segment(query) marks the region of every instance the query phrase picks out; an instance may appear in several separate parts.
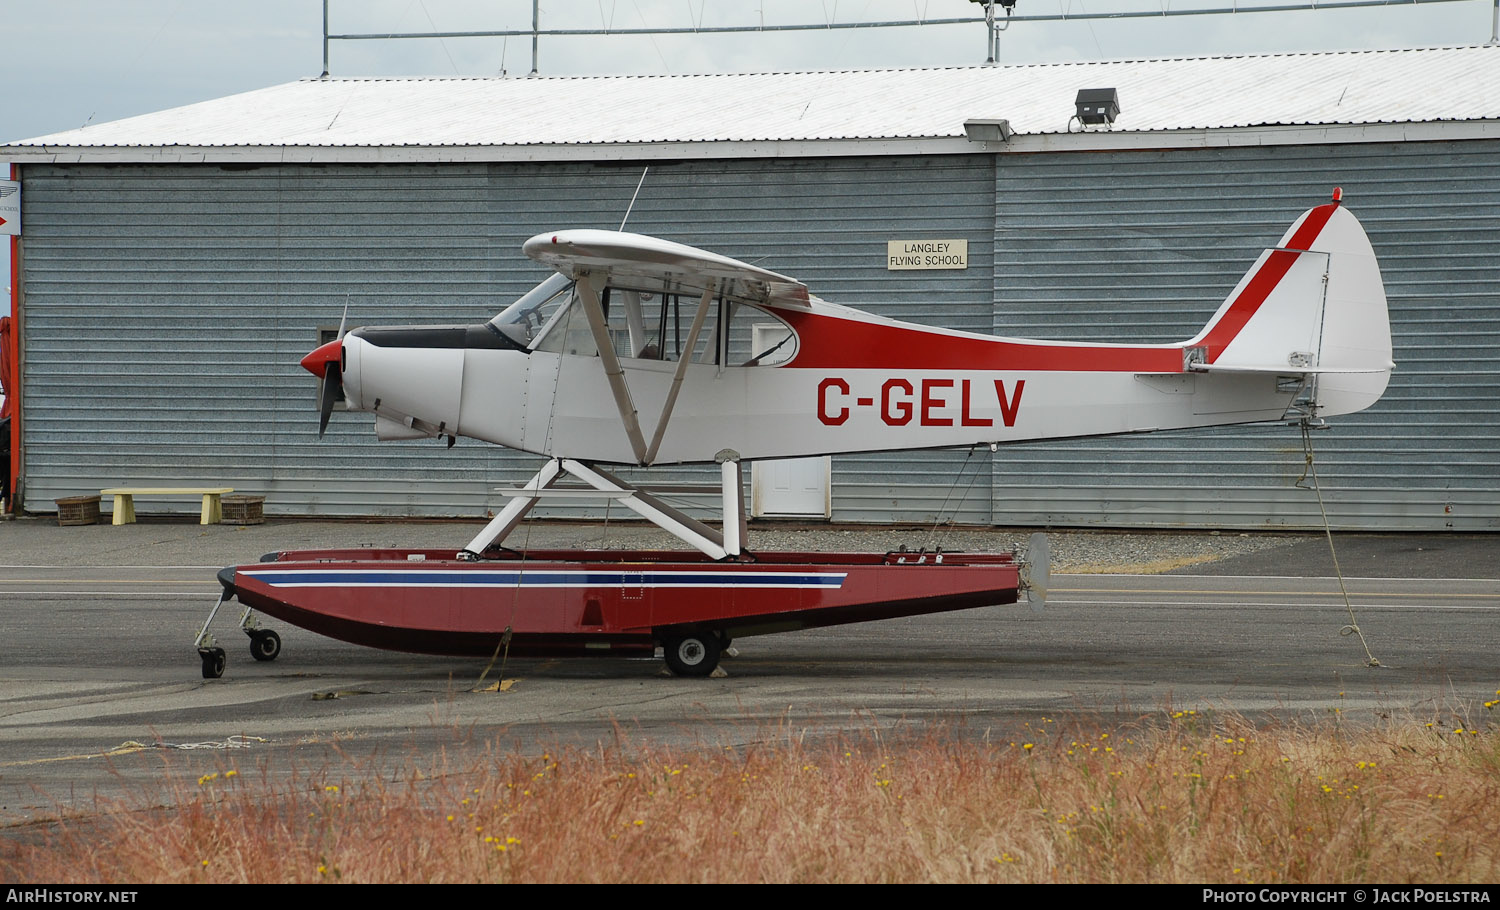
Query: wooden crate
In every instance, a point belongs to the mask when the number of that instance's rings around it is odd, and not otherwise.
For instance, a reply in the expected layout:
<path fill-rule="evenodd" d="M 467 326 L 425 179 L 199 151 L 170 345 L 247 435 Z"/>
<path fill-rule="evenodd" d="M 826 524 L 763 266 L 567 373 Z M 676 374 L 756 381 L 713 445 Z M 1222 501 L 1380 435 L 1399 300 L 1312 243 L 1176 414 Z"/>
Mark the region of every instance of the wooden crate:
<path fill-rule="evenodd" d="M 256 525 L 264 523 L 263 506 L 265 496 L 232 494 L 221 496 L 222 513 L 221 524 Z"/>
<path fill-rule="evenodd" d="M 100 519 L 100 495 L 83 495 L 55 499 L 58 510 L 58 526 L 77 526 L 98 524 Z"/>

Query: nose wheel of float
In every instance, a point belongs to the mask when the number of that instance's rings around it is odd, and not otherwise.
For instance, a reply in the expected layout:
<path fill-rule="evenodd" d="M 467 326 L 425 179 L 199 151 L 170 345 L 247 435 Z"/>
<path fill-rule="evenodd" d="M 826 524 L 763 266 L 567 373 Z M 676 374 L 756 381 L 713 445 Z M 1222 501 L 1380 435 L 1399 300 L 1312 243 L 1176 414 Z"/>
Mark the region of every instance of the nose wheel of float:
<path fill-rule="evenodd" d="M 225 649 L 219 646 L 214 637 L 208 630 L 219 609 L 230 596 L 227 591 L 221 595 L 199 633 L 195 643 L 200 659 L 203 679 L 221 679 L 227 664 L 227 655 Z M 250 639 L 249 645 L 251 655 L 256 661 L 265 662 L 273 661 L 279 656 L 282 646 L 278 633 L 272 630 L 260 628 L 252 610 L 247 607 L 240 618 L 240 628 Z"/>
<path fill-rule="evenodd" d="M 279 654 L 281 649 L 281 642 L 278 634 L 270 630 L 262 630 L 252 631 L 247 628 L 247 632 L 250 636 L 250 651 L 255 660 L 263 662 L 274 661 Z"/>
<path fill-rule="evenodd" d="M 199 652 L 202 663 L 202 678 L 207 679 L 220 678 L 223 674 L 227 661 L 227 657 L 224 649 L 217 647 L 200 648 Z"/>

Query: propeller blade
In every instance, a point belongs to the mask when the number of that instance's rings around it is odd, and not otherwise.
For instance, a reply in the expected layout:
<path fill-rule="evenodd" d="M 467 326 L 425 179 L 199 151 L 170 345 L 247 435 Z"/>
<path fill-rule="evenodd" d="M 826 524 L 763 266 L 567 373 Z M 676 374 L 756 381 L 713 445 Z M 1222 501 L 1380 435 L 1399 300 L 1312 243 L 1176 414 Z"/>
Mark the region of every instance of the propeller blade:
<path fill-rule="evenodd" d="M 301 361 L 301 366 L 320 378 L 318 406 L 320 417 L 319 437 L 323 437 L 333 406 L 342 389 L 342 342 L 340 338 L 325 344 L 306 355 Z"/>
<path fill-rule="evenodd" d="M 337 363 L 326 370 L 320 384 L 319 399 L 319 437 L 322 438 L 328 425 L 332 409 L 341 387 L 341 378 Z"/>
<path fill-rule="evenodd" d="M 301 359 L 301 366 L 320 378 L 318 405 L 319 415 L 319 438 L 323 437 L 330 419 L 332 409 L 342 390 L 342 342 L 345 336 L 350 299 L 347 295 L 337 334 L 335 339 L 322 345 Z"/>

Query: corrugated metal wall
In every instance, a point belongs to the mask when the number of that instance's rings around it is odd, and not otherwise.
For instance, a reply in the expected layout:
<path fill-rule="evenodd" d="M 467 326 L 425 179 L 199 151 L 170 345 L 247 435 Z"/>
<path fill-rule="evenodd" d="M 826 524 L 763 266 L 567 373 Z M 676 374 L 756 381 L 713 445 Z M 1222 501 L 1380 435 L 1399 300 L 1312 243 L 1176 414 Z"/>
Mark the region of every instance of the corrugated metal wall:
<path fill-rule="evenodd" d="M 24 241 L 27 508 L 45 509 L 54 497 L 120 484 L 219 483 L 267 495 L 267 511 L 325 514 L 394 513 L 429 503 L 441 511 L 481 501 L 497 456 L 480 445 L 443 452 L 438 444 L 376 447 L 365 421 L 335 420 L 324 443 L 316 438 L 315 389 L 296 361 L 316 342 L 318 325 L 337 326 L 346 298 L 352 321 L 442 321 L 491 309 L 488 175 L 482 166 L 443 169 L 280 167 L 147 167 L 28 167 L 25 171 L 27 213 L 33 217 Z"/>
<path fill-rule="evenodd" d="M 519 253 L 526 237 L 557 226 L 616 228 L 642 172 L 638 166 L 498 165 L 344 166 L 28 166 L 25 170 L 26 508 L 46 512 L 55 498 L 115 485 L 213 483 L 266 494 L 269 513 L 333 515 L 481 515 L 501 501 L 492 488 L 519 482 L 537 468 L 537 459 L 466 440 L 449 451 L 436 441 L 376 444 L 369 415 L 335 414 L 325 441 L 316 436 L 316 382 L 296 365 L 349 303 L 350 325 L 483 321 L 547 274 Z M 990 322 L 989 236 L 993 217 L 993 161 L 988 155 L 940 158 L 693 162 L 653 166 L 630 220 L 630 229 L 705 247 L 796 275 L 834 299 L 865 305 L 897 317 L 986 331 Z M 919 456 L 927 471 L 899 471 L 903 456 L 842 459 L 834 477 L 843 516 L 883 521 L 895 512 L 937 510 L 931 471 L 946 479 L 964 453 Z M 972 241 L 969 271 L 888 275 L 883 267 L 886 240 L 909 235 L 964 236 Z M 988 500 L 980 494 L 965 519 L 988 521 Z M 938 295 L 930 285 L 935 273 L 945 277 Z"/>
<path fill-rule="evenodd" d="M 1470 142 L 953 157 L 696 161 L 653 166 L 628 227 L 725 253 L 803 278 L 821 296 L 897 318 L 1017 336 L 1171 342 L 1197 331 L 1260 251 L 1337 184 L 1368 229 L 1385 273 L 1399 368 L 1383 401 L 1314 437 L 1335 527 L 1500 529 L 1500 142 Z M 272 514 L 480 515 L 499 502 L 492 489 L 528 477 L 537 460 L 473 442 L 375 444 L 368 415 L 335 415 L 326 440 L 316 439 L 315 382 L 295 364 L 349 303 L 350 325 L 482 321 L 546 274 L 518 252 L 524 238 L 558 226 L 615 228 L 641 174 L 638 166 L 452 164 L 355 166 L 26 166 L 25 181 L 26 508 L 47 512 L 53 498 L 122 483 L 216 482 L 267 495 Z M 1006 447 L 999 452 L 921 452 L 834 459 L 835 520 L 1218 527 L 1315 526 L 1317 499 L 1294 486 L 1304 461 L 1295 429 L 1256 428 Z M 886 272 L 885 241 L 916 236 L 970 239 L 966 272 Z"/>
<path fill-rule="evenodd" d="M 1346 203 L 1365 225 L 1380 261 L 1389 301 L 1397 367 L 1385 397 L 1369 411 L 1336 419 L 1313 439 L 1327 506 L 1335 528 L 1500 530 L 1500 240 L 1500 143 L 1490 141 L 1248 148 L 1006 157 L 997 175 L 995 332 L 1025 336 L 1154 342 L 1182 340 L 1199 330 L 1262 249 L 1275 243 L 1296 216 L 1342 185 Z M 1002 449 L 994 461 L 994 520 L 1001 524 L 1236 527 L 1318 527 L 1321 521 L 1316 495 L 1295 485 L 1305 466 L 1300 436 L 1293 427 L 1260 427 L 1029 445 Z"/>

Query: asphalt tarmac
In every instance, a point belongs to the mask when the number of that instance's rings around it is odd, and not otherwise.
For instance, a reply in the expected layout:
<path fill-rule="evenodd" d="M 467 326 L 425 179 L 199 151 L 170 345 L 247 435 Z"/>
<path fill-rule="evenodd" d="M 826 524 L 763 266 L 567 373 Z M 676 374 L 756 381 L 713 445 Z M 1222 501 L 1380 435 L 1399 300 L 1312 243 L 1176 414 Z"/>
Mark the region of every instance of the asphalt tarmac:
<path fill-rule="evenodd" d="M 488 668 L 485 661 L 373 652 L 277 624 L 285 649 L 273 664 L 253 661 L 230 603 L 213 628 L 230 657 L 224 678 L 204 681 L 192 642 L 217 597 L 216 570 L 275 549 L 356 544 L 462 545 L 477 528 L 466 524 L 282 522 L 247 528 L 154 521 L 123 527 L 60 528 L 45 518 L 0 523 L 0 825 L 25 825 L 170 779 L 185 781 L 231 765 L 287 775 L 297 768 L 421 766 L 452 747 L 547 748 L 650 741 L 697 747 L 741 745 L 792 736 L 919 732 L 939 724 L 971 737 L 1012 738 L 1040 718 L 1116 726 L 1182 709 L 1235 711 L 1259 721 L 1303 723 L 1483 722 L 1500 683 L 1497 624 L 1500 614 L 1500 535 L 1335 535 L 1357 623 L 1380 666 L 1372 666 L 1350 622 L 1322 535 L 1284 535 L 1262 547 L 1223 541 L 1224 558 L 1158 574 L 1057 574 L 1044 612 L 1008 606 L 739 640 L 722 679 L 667 678 L 654 660 L 513 660 Z M 532 546 L 576 545 L 600 539 L 597 525 L 536 525 Z M 1148 536 L 1136 568 L 1167 564 L 1150 556 L 1182 545 L 1181 535 Z M 607 532 L 620 545 L 650 540 L 648 532 L 623 525 Z M 873 529 L 840 536 L 852 548 L 886 539 Z M 1006 549 L 1018 531 L 972 534 Z M 505 690 L 474 692 L 504 678 Z M 1092 542 L 1107 553 L 1110 537 Z"/>

